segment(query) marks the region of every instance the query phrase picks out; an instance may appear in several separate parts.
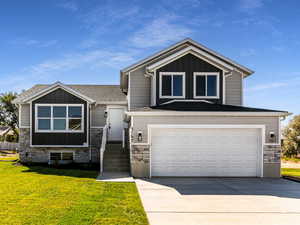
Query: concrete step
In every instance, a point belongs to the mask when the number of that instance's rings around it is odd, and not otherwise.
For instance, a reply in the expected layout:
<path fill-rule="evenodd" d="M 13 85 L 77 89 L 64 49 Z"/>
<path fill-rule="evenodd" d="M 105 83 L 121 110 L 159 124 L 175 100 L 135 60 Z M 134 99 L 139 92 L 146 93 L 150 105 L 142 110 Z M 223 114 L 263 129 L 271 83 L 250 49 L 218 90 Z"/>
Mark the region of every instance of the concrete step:
<path fill-rule="evenodd" d="M 129 172 L 130 170 L 129 151 L 122 148 L 122 143 L 109 143 L 106 145 L 106 149 L 104 153 L 103 165 L 104 171 L 109 172 Z"/>
<path fill-rule="evenodd" d="M 125 155 L 104 155 L 104 159 L 109 159 L 107 160 L 112 159 L 129 159 L 129 157 Z"/>
<path fill-rule="evenodd" d="M 130 170 L 130 168 L 123 169 L 121 168 L 114 168 L 112 169 L 106 169 L 103 171 L 108 172 L 129 172 Z"/>

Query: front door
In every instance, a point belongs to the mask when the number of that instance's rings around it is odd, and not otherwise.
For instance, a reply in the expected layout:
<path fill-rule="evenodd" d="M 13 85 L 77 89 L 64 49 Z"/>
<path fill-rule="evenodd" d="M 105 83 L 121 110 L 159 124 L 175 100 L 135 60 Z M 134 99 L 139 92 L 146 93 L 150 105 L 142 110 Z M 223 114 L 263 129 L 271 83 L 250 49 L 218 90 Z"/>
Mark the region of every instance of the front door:
<path fill-rule="evenodd" d="M 108 136 L 109 141 L 122 141 L 122 136 L 124 125 L 124 108 L 109 108 L 108 111 L 108 116 L 109 134 L 109 138 Z"/>

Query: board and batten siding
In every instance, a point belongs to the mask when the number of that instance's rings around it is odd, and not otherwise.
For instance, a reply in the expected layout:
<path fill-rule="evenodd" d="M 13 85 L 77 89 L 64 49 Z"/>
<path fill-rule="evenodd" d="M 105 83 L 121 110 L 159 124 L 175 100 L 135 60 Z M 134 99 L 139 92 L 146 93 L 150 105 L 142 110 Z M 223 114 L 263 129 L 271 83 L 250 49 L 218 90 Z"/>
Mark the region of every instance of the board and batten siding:
<path fill-rule="evenodd" d="M 137 108 L 148 107 L 151 105 L 151 78 L 145 77 L 145 71 L 146 66 L 134 70 L 130 73 L 129 84 L 129 89 L 128 95 L 130 111 Z M 225 80 L 225 104 L 234 105 L 243 105 L 242 98 L 242 78 L 240 73 L 236 71 L 232 71 L 232 75 L 227 77 Z M 188 84 L 188 93 L 192 92 L 193 86 Z M 223 93 L 222 88 L 222 82 L 219 88 L 221 88 L 220 93 L 221 97 Z M 158 95 L 159 85 L 158 87 L 158 80 L 156 86 L 157 84 L 156 90 Z M 157 102 L 159 104 L 159 98 Z"/>
<path fill-rule="evenodd" d="M 130 82 L 129 87 L 130 88 L 129 93 L 129 100 L 130 106 L 129 106 L 131 110 L 137 108 L 147 107 L 150 106 L 151 92 L 151 82 L 150 78 L 145 77 L 145 67 L 142 67 L 138 69 L 131 72 L 129 76 L 130 76 L 129 81 Z"/>
<path fill-rule="evenodd" d="M 87 118 L 88 111 L 87 102 L 69 93 L 64 90 L 59 88 L 46 95 L 41 97 L 37 99 L 32 102 L 32 145 L 37 145 L 41 146 L 46 145 L 58 145 L 69 146 L 67 145 L 74 146 L 82 146 L 87 144 L 88 142 L 87 132 L 89 125 Z M 82 104 L 84 108 L 84 132 L 80 133 L 65 133 L 45 132 L 41 133 L 35 132 L 35 104 Z"/>
<path fill-rule="evenodd" d="M 185 99 L 194 99 L 194 73 L 199 72 L 215 72 L 219 74 L 219 85 L 218 83 L 219 90 L 219 94 L 218 98 L 208 98 L 202 97 L 201 99 L 210 101 L 212 102 L 221 104 L 223 97 L 223 74 L 222 70 L 198 57 L 192 54 L 187 54 L 174 61 L 167 64 L 160 68 L 156 72 L 156 100 L 157 104 L 161 104 L 176 98 L 177 97 L 169 98 L 159 98 L 160 86 L 160 72 L 184 72 L 185 76 Z"/>
<path fill-rule="evenodd" d="M 106 119 L 104 115 L 105 113 L 106 108 L 105 105 L 92 105 L 91 108 L 91 127 L 104 127 L 106 123 Z"/>
<path fill-rule="evenodd" d="M 236 71 L 232 71 L 232 75 L 226 77 L 225 82 L 225 103 L 229 105 L 241 105 L 243 104 L 242 97 L 242 77 L 240 73 Z"/>
<path fill-rule="evenodd" d="M 19 106 L 21 107 L 20 110 L 20 119 L 19 117 L 20 121 L 19 121 L 20 123 L 20 127 L 29 127 L 30 125 L 30 104 L 23 104 Z"/>
<path fill-rule="evenodd" d="M 230 116 L 151 116 L 133 116 L 132 136 L 133 138 L 132 143 L 138 143 L 137 136 L 138 138 L 138 132 L 142 131 L 143 138 L 142 143 L 148 143 L 148 125 L 151 124 L 185 124 L 198 125 L 196 124 L 203 125 L 210 125 L 208 124 L 217 125 L 227 125 L 225 124 L 232 125 L 266 125 L 266 143 L 270 142 L 269 141 L 269 132 L 274 132 L 277 138 L 280 136 L 278 135 L 279 129 L 279 121 L 278 117 L 252 117 Z"/>

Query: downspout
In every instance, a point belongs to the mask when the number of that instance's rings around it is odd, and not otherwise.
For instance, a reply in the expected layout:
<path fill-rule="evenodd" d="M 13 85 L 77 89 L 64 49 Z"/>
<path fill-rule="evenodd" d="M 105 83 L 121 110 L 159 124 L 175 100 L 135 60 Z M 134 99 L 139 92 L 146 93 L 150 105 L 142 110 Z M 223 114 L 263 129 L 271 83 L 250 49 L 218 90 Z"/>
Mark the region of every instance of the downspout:
<path fill-rule="evenodd" d="M 88 109 L 89 107 L 89 162 L 91 165 L 92 161 L 92 153 L 91 138 L 91 106 L 90 103 Z"/>

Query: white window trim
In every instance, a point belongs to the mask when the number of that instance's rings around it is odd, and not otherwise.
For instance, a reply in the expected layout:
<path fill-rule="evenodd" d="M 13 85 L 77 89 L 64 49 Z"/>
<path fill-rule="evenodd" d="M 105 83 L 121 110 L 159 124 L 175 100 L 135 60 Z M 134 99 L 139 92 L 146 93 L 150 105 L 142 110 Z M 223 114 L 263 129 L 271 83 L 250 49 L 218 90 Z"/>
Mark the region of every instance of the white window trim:
<path fill-rule="evenodd" d="M 35 133 L 83 133 L 84 131 L 84 104 L 35 104 Z M 81 112 L 82 114 L 80 120 L 81 118 L 81 130 L 70 130 L 68 129 L 69 119 L 80 119 L 78 118 L 69 118 L 68 115 L 68 107 L 70 106 L 76 106 L 81 107 Z M 53 107 L 55 107 L 56 106 L 61 106 L 66 107 L 66 117 L 62 118 L 61 119 L 66 119 L 66 130 L 54 130 L 53 127 L 53 123 L 54 119 L 60 119 L 59 117 L 53 117 Z M 51 107 L 51 116 L 49 117 L 38 117 L 38 107 L 41 106 L 47 106 Z M 50 125 L 51 129 L 49 130 L 39 130 L 38 127 L 38 119 L 50 119 L 51 123 Z"/>
<path fill-rule="evenodd" d="M 161 99 L 168 98 L 176 98 L 174 99 L 181 98 L 185 98 L 185 72 L 160 72 L 159 75 L 159 96 Z M 174 95 L 168 96 L 163 96 L 162 93 L 162 76 L 164 76 L 168 75 L 172 77 L 171 82 L 171 92 L 173 92 L 173 75 L 182 75 L 183 80 L 182 85 L 182 96 L 172 96 Z"/>
<path fill-rule="evenodd" d="M 220 89 L 219 81 L 220 73 L 218 72 L 194 72 L 193 75 L 193 97 L 197 99 L 197 98 L 206 99 L 218 99 L 219 97 L 219 91 L 220 93 L 219 87 Z M 217 95 L 215 96 L 207 96 L 207 76 L 209 76 L 210 75 L 215 75 L 217 78 L 217 85 L 216 89 Z M 206 96 L 197 96 L 196 93 L 196 77 L 199 76 L 206 76 L 206 81 L 205 86 L 206 84 Z"/>

